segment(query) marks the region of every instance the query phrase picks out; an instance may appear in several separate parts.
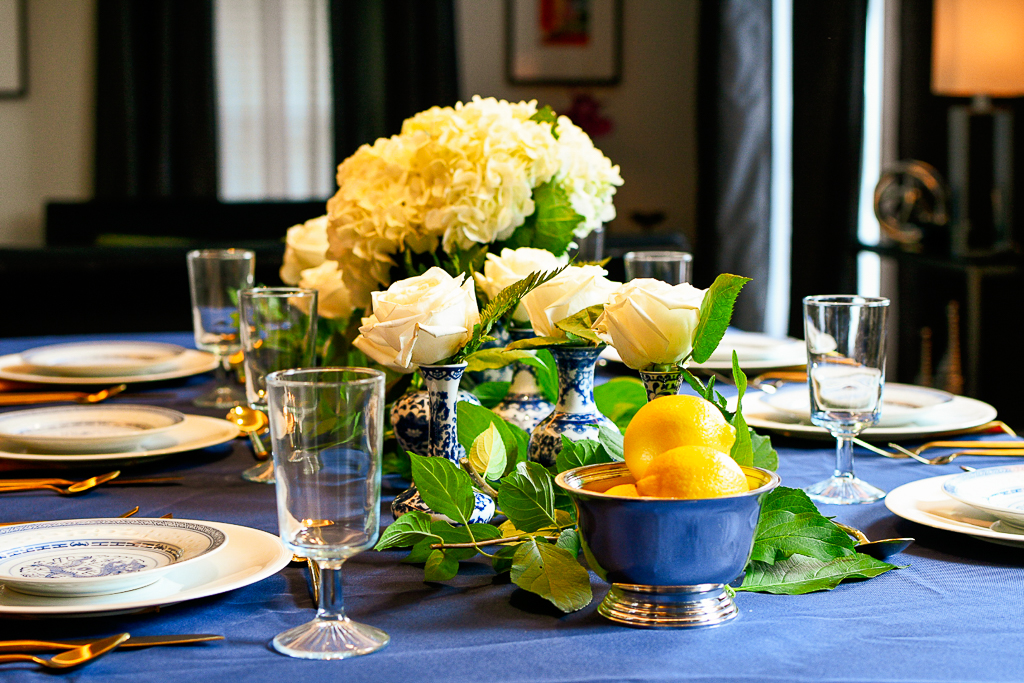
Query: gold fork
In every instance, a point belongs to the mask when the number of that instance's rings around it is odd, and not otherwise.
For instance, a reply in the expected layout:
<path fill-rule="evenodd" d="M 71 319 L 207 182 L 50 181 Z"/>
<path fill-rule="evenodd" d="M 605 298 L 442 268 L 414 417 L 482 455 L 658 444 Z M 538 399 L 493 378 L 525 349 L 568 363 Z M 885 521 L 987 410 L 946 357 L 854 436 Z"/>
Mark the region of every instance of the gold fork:
<path fill-rule="evenodd" d="M 84 492 L 113 479 L 120 475 L 120 471 L 113 471 L 105 474 L 96 476 L 77 482 L 75 482 L 65 488 L 49 484 L 32 484 L 5 486 L 0 487 L 0 493 L 39 490 L 51 490 L 63 495 L 75 495 Z"/>
<path fill-rule="evenodd" d="M 113 650 L 130 638 L 130 633 L 121 633 L 101 640 L 92 642 L 60 653 L 48 659 L 42 658 L 27 654 L 6 654 L 0 655 L 0 663 L 24 661 L 30 661 L 48 668 L 65 669 L 81 665 L 91 661 Z"/>
<path fill-rule="evenodd" d="M 127 389 L 127 384 L 121 384 L 92 393 L 65 391 L 43 392 L 26 392 L 22 393 L 14 392 L 0 394 L 0 406 L 27 405 L 58 402 L 74 402 L 84 404 L 92 404 L 100 402 L 122 392 Z"/>

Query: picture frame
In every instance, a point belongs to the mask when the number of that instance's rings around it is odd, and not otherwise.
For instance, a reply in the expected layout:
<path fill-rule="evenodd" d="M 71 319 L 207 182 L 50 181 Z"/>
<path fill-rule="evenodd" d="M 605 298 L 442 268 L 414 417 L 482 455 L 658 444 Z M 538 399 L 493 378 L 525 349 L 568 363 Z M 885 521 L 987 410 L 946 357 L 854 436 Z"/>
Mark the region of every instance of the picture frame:
<path fill-rule="evenodd" d="M 27 50 L 27 6 L 25 0 L 0 0 L 0 98 L 14 98 L 24 96 L 27 92 L 28 75 L 27 70 L 28 55 Z"/>
<path fill-rule="evenodd" d="M 620 82 L 622 67 L 622 0 L 506 0 L 506 65 L 508 82 L 520 85 L 614 85 Z"/>

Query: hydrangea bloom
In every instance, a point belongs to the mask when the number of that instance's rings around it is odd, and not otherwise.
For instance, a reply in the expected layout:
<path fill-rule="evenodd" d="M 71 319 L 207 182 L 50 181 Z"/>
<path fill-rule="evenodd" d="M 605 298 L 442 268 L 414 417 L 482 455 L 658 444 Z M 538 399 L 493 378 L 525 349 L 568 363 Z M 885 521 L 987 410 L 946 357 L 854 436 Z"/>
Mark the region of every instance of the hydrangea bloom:
<path fill-rule="evenodd" d="M 356 306 L 367 306 L 370 293 L 390 284 L 389 275 L 396 254 L 406 249 L 419 254 L 442 248 L 447 252 L 505 240 L 535 211 L 533 189 L 552 180 L 564 188 L 575 211 L 584 218 L 573 232 L 581 238 L 615 216 L 612 200 L 616 186 L 622 183 L 618 170 L 593 144 L 587 135 L 563 116 L 555 124 L 557 139 L 550 123 L 530 120 L 537 112 L 536 101 L 515 103 L 475 97 L 470 103 L 431 108 L 405 121 L 400 134 L 365 145 L 338 167 L 338 191 L 328 204 L 330 246 L 328 256 L 337 261 Z"/>

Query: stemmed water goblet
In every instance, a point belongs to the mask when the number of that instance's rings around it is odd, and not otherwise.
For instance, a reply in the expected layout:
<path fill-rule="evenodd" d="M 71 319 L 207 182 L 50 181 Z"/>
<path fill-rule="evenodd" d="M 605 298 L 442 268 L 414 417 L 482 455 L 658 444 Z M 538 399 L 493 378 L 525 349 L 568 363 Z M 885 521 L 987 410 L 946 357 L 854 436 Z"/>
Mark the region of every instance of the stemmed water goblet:
<path fill-rule="evenodd" d="M 817 502 L 836 504 L 869 503 L 884 498 L 885 492 L 854 476 L 852 440 L 866 428 L 877 423 L 881 409 L 885 372 L 886 315 L 889 299 L 848 295 L 806 296 L 803 300 L 805 336 L 808 356 L 808 378 L 812 423 L 828 430 L 837 439 L 836 466 L 832 477 L 804 489 Z"/>
<path fill-rule="evenodd" d="M 216 378 L 213 388 L 192 402 L 199 407 L 228 408 L 245 403 L 245 396 L 240 389 L 231 385 L 228 379 L 229 356 L 240 349 L 237 297 L 240 290 L 253 286 L 255 255 L 253 251 L 240 249 L 207 249 L 190 251 L 187 256 L 195 340 L 196 348 L 213 353 L 217 361 Z"/>
<path fill-rule="evenodd" d="M 318 294 L 316 290 L 291 287 L 255 288 L 243 290 L 239 297 L 242 345 L 244 358 L 246 397 L 250 408 L 265 412 L 267 408 L 266 376 L 274 371 L 298 368 L 308 368 L 315 365 Z M 243 479 L 259 483 L 274 483 L 274 467 L 269 459 L 243 471 Z"/>
<path fill-rule="evenodd" d="M 289 656 L 311 659 L 338 659 L 370 653 L 388 644 L 389 636 L 379 629 L 353 621 L 345 615 L 342 601 L 341 568 L 346 559 L 373 546 L 378 537 L 385 394 L 384 373 L 366 368 L 319 368 L 278 371 L 266 377 L 275 470 L 280 535 L 290 552 L 314 560 L 319 569 L 319 601 L 316 619 L 275 636 L 272 647 Z"/>

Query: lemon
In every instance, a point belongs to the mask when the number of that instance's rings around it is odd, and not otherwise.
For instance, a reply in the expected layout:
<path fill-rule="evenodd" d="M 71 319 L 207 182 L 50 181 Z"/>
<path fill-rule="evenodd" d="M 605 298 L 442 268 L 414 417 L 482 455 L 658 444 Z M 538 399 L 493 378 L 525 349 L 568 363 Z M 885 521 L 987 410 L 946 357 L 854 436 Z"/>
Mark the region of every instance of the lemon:
<path fill-rule="evenodd" d="M 708 401 L 699 397 L 686 395 L 673 395 L 660 397 L 648 403 L 640 409 L 629 423 L 624 436 L 624 459 L 636 482 L 642 479 L 651 461 L 661 453 L 680 446 L 702 446 L 712 448 L 723 453 L 729 453 L 735 439 L 735 430 L 724 418 L 718 408 Z"/>
<path fill-rule="evenodd" d="M 642 496 L 685 499 L 714 498 L 749 491 L 746 477 L 739 465 L 728 455 L 712 448 L 701 446 L 680 446 L 660 454 L 651 461 L 643 478 L 637 481 L 636 490 Z"/>
<path fill-rule="evenodd" d="M 610 488 L 603 493 L 610 495 L 624 497 L 639 497 L 635 484 L 620 484 Z"/>

